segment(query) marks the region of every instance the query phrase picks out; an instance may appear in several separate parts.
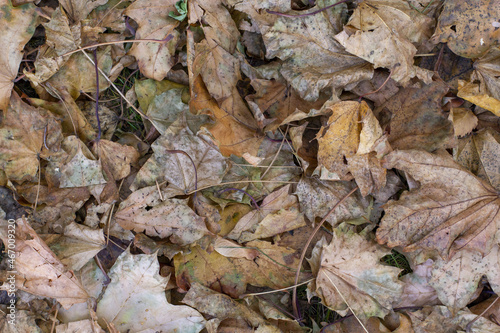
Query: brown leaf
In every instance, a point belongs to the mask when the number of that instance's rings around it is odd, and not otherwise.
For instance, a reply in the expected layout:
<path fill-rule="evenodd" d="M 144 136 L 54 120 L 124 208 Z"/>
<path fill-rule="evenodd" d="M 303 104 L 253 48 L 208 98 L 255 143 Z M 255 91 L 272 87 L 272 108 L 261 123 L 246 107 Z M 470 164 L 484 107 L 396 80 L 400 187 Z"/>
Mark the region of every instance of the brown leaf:
<path fill-rule="evenodd" d="M 496 240 L 495 234 L 500 222 L 500 201 L 496 190 L 486 183 L 473 175 L 458 164 L 444 151 L 436 155 L 423 151 L 412 150 L 408 151 L 395 151 L 384 157 L 384 166 L 389 169 L 394 168 L 405 171 L 421 184 L 420 188 L 402 194 L 398 201 L 390 201 L 384 206 L 385 214 L 377 231 L 377 240 L 381 243 L 387 243 L 388 247 L 404 246 L 406 251 L 425 250 L 436 249 L 443 257 L 451 257 L 460 250 L 475 250 L 485 254 L 489 252 Z"/>
<path fill-rule="evenodd" d="M 208 232 L 202 218 L 196 215 L 187 205 L 187 201 L 179 199 L 169 199 L 161 200 L 156 186 L 151 186 L 135 191 L 124 201 L 120 205 L 115 217 L 117 221 L 123 228 L 137 232 L 145 231 L 146 235 L 164 238 L 170 237 L 171 243 L 182 245 L 188 245 L 198 240 Z"/>
<path fill-rule="evenodd" d="M 211 97 L 203 83 L 201 76 L 195 79 L 192 89 L 192 98 L 190 101 L 190 107 L 198 112 L 202 112 L 208 114 L 213 117 L 215 121 L 215 125 L 207 127 L 215 139 L 222 154 L 226 156 L 233 154 L 237 156 L 242 156 L 245 152 L 253 155 L 257 155 L 259 147 L 263 139 L 262 135 L 258 135 L 256 131 L 247 126 L 247 118 L 240 119 L 234 118 L 223 109 L 219 107 L 216 101 Z"/>
<path fill-rule="evenodd" d="M 67 268 L 57 257 L 24 219 L 17 219 L 15 261 L 16 279 L 15 277 L 16 288 L 33 294 L 45 297 L 55 298 L 66 310 L 74 304 L 86 302 L 90 297 L 85 289 L 78 280 L 72 271 L 68 270 Z M 0 233 L 3 243 L 8 245 L 7 225 L 7 221 L 2 221 L 3 228 L 0 229 Z"/>
<path fill-rule="evenodd" d="M 175 63 L 173 58 L 179 37 L 179 33 L 174 29 L 179 25 L 179 21 L 169 17 L 169 11 L 176 11 L 175 6 L 175 0 L 168 0 L 167 2 L 160 0 L 151 1 L 149 0 L 140 0 L 131 4 L 123 14 L 133 18 L 138 24 L 139 28 L 136 34 L 136 38 L 141 39 L 153 39 L 162 40 L 171 34 L 173 38 L 167 42 L 155 42 L 135 43 L 128 53 L 137 59 L 141 73 L 147 77 L 160 81 L 165 78 L 167 74 Z"/>
<path fill-rule="evenodd" d="M 131 170 L 131 165 L 135 165 L 137 163 L 140 156 L 136 149 L 133 147 L 102 139 L 94 145 L 93 148 L 94 153 L 98 156 L 102 163 L 111 173 L 114 180 L 120 180 L 128 176 Z"/>
<path fill-rule="evenodd" d="M 310 221 L 314 222 L 316 217 L 323 218 L 335 203 L 339 201 L 348 193 L 352 190 L 353 186 L 351 183 L 334 181 L 323 181 L 312 178 L 304 178 L 297 184 L 296 194 L 299 199 L 301 210 Z M 354 194 L 349 197 L 325 220 L 334 226 L 345 220 L 355 219 L 366 215 L 365 206 L 361 198 Z"/>
<path fill-rule="evenodd" d="M 13 80 L 17 77 L 19 66 L 23 58 L 23 54 L 22 50 L 33 34 L 38 23 L 38 16 L 35 10 L 37 8 L 32 4 L 27 4 L 17 7 L 13 7 L 10 0 L 0 0 L 0 6 L 2 9 L 0 16 L 0 25 L 4 28 L 0 37 L 0 42 L 4 49 L 0 53 L 0 110 L 6 110 L 8 105 L 12 89 L 14 85 Z"/>
<path fill-rule="evenodd" d="M 406 88 L 401 90 L 389 100 L 374 111 L 378 117 L 382 112 L 389 112 L 392 116 L 390 123 L 390 128 L 389 141 L 393 149 L 424 149 L 430 151 L 440 148 L 449 148 L 455 145 L 453 129 L 453 125 L 441 111 L 441 100 L 448 90 L 447 84 L 440 80 L 427 85 L 424 85 L 420 88 Z"/>
<path fill-rule="evenodd" d="M 415 307 L 427 305 L 430 306 L 440 304 L 435 290 L 429 283 L 434 262 L 430 258 L 424 263 L 413 268 L 413 272 L 403 276 L 399 279 L 404 283 L 402 296 L 393 306 L 394 308 L 407 307 Z"/>
<path fill-rule="evenodd" d="M 453 124 L 455 136 L 463 136 L 470 133 L 478 124 L 478 120 L 474 113 L 468 109 L 464 108 L 451 108 L 450 112 L 449 119 Z"/>
<path fill-rule="evenodd" d="M 491 46 L 498 45 L 499 35 L 498 27 L 493 24 L 500 16 L 500 3 L 496 0 L 463 1 L 457 0 L 446 0 L 443 7 L 433 39 L 440 42 L 447 43 L 447 46 L 455 53 L 463 57 L 472 58 L 477 58 L 484 54 Z"/>

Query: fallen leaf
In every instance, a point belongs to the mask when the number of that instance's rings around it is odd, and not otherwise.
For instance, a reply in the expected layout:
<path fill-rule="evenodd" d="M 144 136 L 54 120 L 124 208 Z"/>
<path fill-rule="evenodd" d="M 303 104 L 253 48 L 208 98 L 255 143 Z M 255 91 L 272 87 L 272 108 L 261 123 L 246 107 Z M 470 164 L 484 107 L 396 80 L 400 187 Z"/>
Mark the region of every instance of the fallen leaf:
<path fill-rule="evenodd" d="M 441 109 L 441 100 L 448 90 L 448 86 L 443 81 L 439 80 L 418 88 L 409 87 L 402 89 L 389 100 L 374 111 L 375 115 L 380 118 L 382 112 L 389 112 L 391 117 L 390 126 L 389 143 L 393 149 L 424 149 L 430 151 L 440 148 L 448 148 L 452 147 L 456 144 L 453 129 L 453 125 L 444 114 Z"/>
<path fill-rule="evenodd" d="M 468 109 L 464 108 L 451 108 L 449 118 L 448 118 L 453 124 L 455 136 L 464 136 L 470 133 L 474 129 L 475 129 L 478 123 L 478 119 L 473 112 Z"/>
<path fill-rule="evenodd" d="M 101 162 L 110 172 L 114 180 L 120 180 L 128 176 L 131 170 L 131 165 L 135 165 L 139 159 L 139 154 L 135 148 L 133 147 L 102 139 L 93 146 L 94 155 L 98 156 Z"/>
<path fill-rule="evenodd" d="M 409 307 L 415 307 L 427 305 L 428 306 L 436 305 L 440 304 L 437 295 L 436 291 L 429 282 L 434 262 L 430 258 L 425 262 L 413 268 L 413 272 L 405 275 L 399 279 L 404 283 L 402 295 L 401 299 L 396 302 L 393 306 L 394 308 Z"/>
<path fill-rule="evenodd" d="M 187 245 L 195 242 L 208 233 L 205 225 L 203 219 L 194 213 L 187 205 L 187 200 L 177 199 L 161 199 L 156 186 L 151 186 L 135 191 L 125 200 L 120 205 L 115 215 L 115 219 L 123 228 L 137 232 L 145 231 L 146 235 L 164 238 L 170 237 L 171 243 L 182 245 Z"/>
<path fill-rule="evenodd" d="M 40 236 L 62 262 L 65 265 L 69 268 L 76 271 L 81 269 L 85 264 L 106 246 L 103 230 L 101 229 L 94 230 L 74 222 L 66 226 L 62 235 L 56 234 L 42 234 Z"/>
<path fill-rule="evenodd" d="M 300 204 L 300 208 L 309 221 L 314 222 L 316 217 L 323 218 L 333 206 L 352 190 L 353 186 L 351 183 L 345 182 L 324 181 L 313 178 L 309 178 L 303 177 L 297 185 L 296 194 L 299 199 Z M 325 220 L 334 226 L 344 221 L 358 218 L 366 215 L 364 202 L 355 194 L 352 194 Z"/>
<path fill-rule="evenodd" d="M 65 333 L 82 332 L 86 331 L 87 332 L 104 333 L 105 331 L 99 326 L 97 322 L 92 321 L 88 319 L 84 320 L 71 322 L 64 324 L 60 324 L 55 327 L 57 333 Z"/>
<path fill-rule="evenodd" d="M 111 281 L 97 305 L 97 314 L 99 318 L 99 322 L 103 327 L 108 323 L 114 324 L 118 330 L 138 332 L 147 330 L 160 331 L 198 332 L 204 328 L 205 320 L 197 311 L 187 306 L 177 306 L 168 303 L 165 294 L 165 288 L 169 280 L 159 275 L 160 268 L 156 254 L 146 255 L 132 255 L 128 249 L 117 259 L 109 273 Z"/>
<path fill-rule="evenodd" d="M 23 51 L 24 46 L 30 39 L 35 31 L 37 24 L 38 16 L 35 10 L 37 8 L 31 3 L 21 5 L 23 6 L 14 7 L 10 0 L 0 0 L 0 7 L 2 10 L 0 16 L 0 24 L 4 28 L 0 38 L 0 43 L 5 46 L 0 56 L 0 93 L 0 110 L 6 110 L 9 104 L 11 91 L 14 86 L 14 80 L 17 76 L 19 67 L 23 58 Z"/>
<path fill-rule="evenodd" d="M 16 221 L 16 234 L 15 265 L 15 288 L 33 294 L 50 298 L 54 298 L 66 309 L 74 304 L 86 302 L 90 297 L 85 289 L 78 280 L 72 271 L 68 270 L 67 268 L 57 257 L 31 227 L 22 217 Z M 2 221 L 3 228 L 0 229 L 0 235 L 4 244 L 8 244 L 7 221 Z"/>
<path fill-rule="evenodd" d="M 371 0 L 360 3 L 353 13 L 343 31 L 334 37 L 345 47 L 346 51 L 359 57 L 373 64 L 376 69 L 382 67 L 390 70 L 392 79 L 406 86 L 410 79 L 417 76 L 429 83 L 431 73 L 425 73 L 423 69 L 414 66 L 414 57 L 417 52 L 416 46 L 431 35 L 432 19 L 414 10 L 404 1 L 389 1 Z"/>
<path fill-rule="evenodd" d="M 214 250 L 220 254 L 226 257 L 235 258 L 244 258 L 248 260 L 252 260 L 256 258 L 259 254 L 257 250 L 244 247 L 238 243 L 231 241 L 221 237 L 217 237 L 214 246 Z"/>
<path fill-rule="evenodd" d="M 280 72 L 287 81 L 299 94 L 305 101 L 314 101 L 318 99 L 321 91 L 326 90 L 333 93 L 335 89 L 371 78 L 373 71 L 372 67 L 361 59 L 348 53 L 344 49 L 333 37 L 339 32 L 340 24 L 334 23 L 341 20 L 342 6 L 337 6 L 329 10 L 313 15 L 298 17 L 284 17 L 265 13 L 265 10 L 275 11 L 287 14 L 295 14 L 290 9 L 289 4 L 269 3 L 258 1 L 247 1 L 249 2 L 235 4 L 235 8 L 248 13 L 258 26 L 266 47 L 266 59 L 277 57 L 283 61 Z M 311 9 L 306 11 L 301 11 L 300 14 L 306 14 L 317 9 Z"/>
<path fill-rule="evenodd" d="M 490 184 L 499 191 L 500 189 L 500 174 L 498 170 L 498 163 L 500 152 L 500 135 L 494 131 L 489 129 L 485 129 L 479 131 L 468 137 L 460 140 L 454 157 L 456 161 L 477 176 Z"/>
<path fill-rule="evenodd" d="M 498 28 L 493 24 L 500 16 L 500 3 L 495 0 L 482 0 L 475 2 L 465 2 L 457 0 L 446 0 L 443 6 L 443 9 L 439 17 L 437 27 L 433 37 L 434 40 L 445 43 L 452 51 L 460 56 L 470 58 L 477 58 L 484 54 L 490 47 L 498 44 L 499 33 Z"/>
<path fill-rule="evenodd" d="M 241 218 L 231 232 L 226 237 L 236 240 L 240 243 L 247 242 L 256 239 L 261 239 L 271 237 L 306 225 L 303 215 L 299 214 L 299 205 L 297 197 L 289 194 L 290 189 L 290 185 L 288 185 L 268 195 L 264 200 L 258 209 L 252 211 Z"/>
<path fill-rule="evenodd" d="M 76 24 L 85 19 L 92 10 L 97 7 L 104 4 L 109 0 L 62 0 L 61 3 L 62 6 L 66 11 L 71 19 L 73 24 Z"/>
<path fill-rule="evenodd" d="M 136 39 L 155 39 L 159 41 L 155 42 L 148 42 L 134 43 L 128 54 L 135 56 L 142 74 L 149 78 L 162 81 L 175 63 L 173 58 L 179 37 L 179 33 L 175 29 L 180 22 L 168 16 L 169 12 L 175 10 L 175 0 L 170 0 L 167 2 L 160 0 L 151 1 L 147 0 L 140 0 L 130 4 L 123 14 L 132 18 L 138 23 L 139 27 L 136 33 Z M 168 41 L 162 41 L 170 35 L 172 38 Z"/>
<path fill-rule="evenodd" d="M 13 93 L 11 97 L 10 105 L 4 112 L 4 116 L 0 130 L 0 166 L 10 180 L 18 182 L 29 181 L 36 181 L 40 163 L 39 159 L 49 159 L 59 148 L 62 136 L 60 123 L 52 116 L 47 111 L 40 108 L 35 108 L 23 102 L 17 94 Z"/>
<path fill-rule="evenodd" d="M 387 243 L 388 247 L 403 246 L 405 251 L 414 251 L 418 249 L 428 250 L 435 249 L 444 257 L 451 257 L 460 250 L 475 250 L 485 254 L 489 252 L 496 241 L 495 235 L 499 221 L 499 200 L 497 191 L 488 184 L 476 177 L 457 163 L 445 152 L 434 154 L 422 151 L 410 150 L 408 151 L 395 151 L 384 157 L 384 167 L 402 170 L 408 173 L 421 184 L 420 188 L 402 194 L 398 201 L 391 200 L 384 207 L 385 214 L 377 230 L 377 239 L 379 243 Z"/>
<path fill-rule="evenodd" d="M 195 135 L 187 128 L 174 128 L 170 127 L 164 135 L 163 135 L 152 144 L 152 148 L 154 152 L 153 156 L 144 165 L 138 173 L 132 187 L 134 189 L 152 185 L 166 180 L 177 194 L 185 194 L 196 189 L 209 185 L 216 185 L 220 183 L 228 165 L 225 159 L 210 139 L 202 135 Z"/>
<path fill-rule="evenodd" d="M 184 290 L 188 290 L 193 283 L 197 282 L 216 291 L 221 292 L 236 298 L 245 292 L 247 284 L 261 287 L 266 286 L 274 289 L 278 289 L 294 285 L 295 271 L 299 262 L 298 256 L 295 254 L 295 250 L 274 245 L 268 242 L 260 241 L 253 241 L 246 244 L 244 248 L 257 250 L 260 254 L 253 260 L 225 257 L 215 251 L 209 253 L 197 246 L 193 247 L 190 254 L 180 253 L 173 258 L 176 271 L 177 286 Z M 301 278 L 307 278 L 307 274 L 303 273 Z"/>
<path fill-rule="evenodd" d="M 323 304 L 344 316 L 351 308 L 356 316 L 364 320 L 374 316 L 382 318 L 392 309 L 391 304 L 401 296 L 403 286 L 397 279 L 400 269 L 383 265 L 379 259 L 391 251 L 368 240 L 361 235 L 348 231 L 344 231 L 340 227 L 334 229 L 333 239 L 327 246 L 325 242 L 319 242 L 319 254 L 315 255 L 313 250 L 313 257 L 309 261 L 315 260 L 315 264 L 311 266 L 313 270 L 313 274 L 317 274 L 316 281 L 312 284 L 314 292 L 321 297 Z"/>
<path fill-rule="evenodd" d="M 261 315 L 250 308 L 226 295 L 221 294 L 195 282 L 191 287 L 189 291 L 183 299 L 183 303 L 184 303 L 211 317 L 217 318 L 218 320 L 222 321 L 226 319 L 236 319 L 244 322 L 260 332 L 266 323 L 265 319 Z"/>
<path fill-rule="evenodd" d="M 500 117 L 500 100 L 496 98 L 492 97 L 486 92 L 484 91 L 479 83 L 471 82 L 466 82 L 462 80 L 458 80 L 458 92 L 457 96 L 469 101 L 474 104 L 492 112 L 496 115 Z"/>

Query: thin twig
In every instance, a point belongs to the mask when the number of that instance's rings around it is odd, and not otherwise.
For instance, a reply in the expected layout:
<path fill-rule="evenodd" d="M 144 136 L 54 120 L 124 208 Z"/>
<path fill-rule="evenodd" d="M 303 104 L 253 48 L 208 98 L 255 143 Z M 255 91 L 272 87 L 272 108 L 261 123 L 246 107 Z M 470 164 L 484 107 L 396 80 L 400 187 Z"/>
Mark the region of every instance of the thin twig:
<path fill-rule="evenodd" d="M 500 297 L 497 297 L 485 310 L 466 325 L 466 332 L 469 333 L 471 332 L 472 327 L 473 323 L 479 319 L 481 317 L 497 302 Z"/>
<path fill-rule="evenodd" d="M 353 189 L 334 205 L 321 221 L 315 228 L 308 239 L 303 249 L 296 273 L 295 280 L 294 284 L 297 284 L 299 279 L 300 271 L 301 266 L 306 254 L 306 252 L 313 238 L 318 231 L 326 220 L 335 210 L 339 206 L 351 195 L 357 190 L 358 190 L 358 186 Z M 292 298 L 292 303 L 294 315 L 296 319 L 300 318 L 299 313 L 297 306 L 297 288 L 294 286 Z"/>
<path fill-rule="evenodd" d="M 97 49 L 96 47 L 93 51 L 94 59 L 94 63 L 96 75 L 96 87 L 95 108 L 95 114 L 97 121 L 98 132 L 97 135 L 96 142 L 97 144 L 100 140 L 101 136 L 101 126 L 99 114 L 99 79 L 98 62 L 97 53 Z"/>
<path fill-rule="evenodd" d="M 73 50 L 61 55 L 61 57 L 67 56 L 78 52 L 100 46 L 113 45 L 125 43 L 149 42 L 164 43 L 170 41 L 173 37 L 170 33 L 166 38 L 162 40 L 152 39 L 136 39 L 132 40 L 114 41 L 106 42 L 95 44 L 90 45 L 77 49 Z"/>
<path fill-rule="evenodd" d="M 372 91 L 362 95 L 359 97 L 359 101 L 360 101 L 366 96 L 376 93 L 382 89 L 387 83 L 391 77 L 393 72 L 394 71 L 390 71 L 389 76 L 387 78 L 379 88 L 374 91 Z"/>
<path fill-rule="evenodd" d="M 289 128 L 287 125 L 286 131 L 282 140 L 281 141 L 279 148 L 275 155 L 273 159 L 266 170 L 265 171 L 260 177 L 261 179 L 265 177 L 265 176 L 268 172 L 274 163 L 278 156 L 281 151 L 281 150 L 286 139 L 286 134 L 287 136 Z"/>
<path fill-rule="evenodd" d="M 343 3 L 348 2 L 348 0 L 343 0 L 328 6 L 315 11 L 310 13 L 293 15 L 291 14 L 286 14 L 274 11 L 267 10 L 266 9 L 267 13 L 285 17 L 296 18 L 300 17 L 304 17 L 314 15 L 326 10 Z"/>
<path fill-rule="evenodd" d="M 296 285 L 292 285 L 292 286 L 275 290 L 268 291 L 264 292 L 255 293 L 245 294 L 240 295 L 239 298 L 241 299 L 245 297 L 251 296 L 255 296 L 269 294 L 288 290 L 308 283 L 315 280 L 315 278 L 313 278 L 306 281 L 300 283 Z"/>
<path fill-rule="evenodd" d="M 143 117 L 143 119 L 150 120 L 150 118 L 142 112 L 135 107 L 121 92 L 120 90 L 107 76 L 99 67 L 98 69 L 99 71 L 108 82 L 123 99 L 128 103 L 130 107 L 134 109 L 137 113 Z M 86 52 L 82 51 L 82 52 L 93 65 L 95 63 L 94 62 Z"/>

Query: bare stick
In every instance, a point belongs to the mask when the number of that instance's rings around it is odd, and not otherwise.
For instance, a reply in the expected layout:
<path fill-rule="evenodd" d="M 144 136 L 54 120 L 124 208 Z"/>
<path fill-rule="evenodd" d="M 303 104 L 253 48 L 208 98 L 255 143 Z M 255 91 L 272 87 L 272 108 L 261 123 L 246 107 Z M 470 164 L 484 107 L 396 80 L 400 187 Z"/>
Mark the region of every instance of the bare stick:
<path fill-rule="evenodd" d="M 256 293 L 244 294 L 240 295 L 239 298 L 241 299 L 245 297 L 252 296 L 256 296 L 260 295 L 269 294 L 277 292 L 284 291 L 300 286 L 308 283 L 316 279 L 314 278 L 308 280 L 292 286 L 270 291 Z"/>
<path fill-rule="evenodd" d="M 106 42 L 90 45 L 77 49 L 73 50 L 61 55 L 61 57 L 66 56 L 85 50 L 100 46 L 113 45 L 127 43 L 149 42 L 164 43 L 168 42 L 169 41 L 174 37 L 170 34 L 166 38 L 162 40 L 152 39 L 136 39 L 132 40 L 114 41 Z"/>
<path fill-rule="evenodd" d="M 93 51 L 94 59 L 94 63 L 96 75 L 96 87 L 95 108 L 95 114 L 97 121 L 97 123 L 98 131 L 96 140 L 97 144 L 100 140 L 101 136 L 101 126 L 99 114 L 99 104 L 98 106 L 99 100 L 99 77 L 97 52 L 97 48 L 96 47 Z"/>
<path fill-rule="evenodd" d="M 296 273 L 295 280 L 294 284 L 296 285 L 299 279 L 300 271 L 301 266 L 306 254 L 306 252 L 311 242 L 315 235 L 324 223 L 329 216 L 334 212 L 336 208 L 340 205 L 351 195 L 357 190 L 358 190 L 358 186 L 353 189 L 334 205 L 321 221 L 315 228 L 308 239 L 303 249 Z M 297 306 L 297 288 L 294 286 L 292 298 L 292 303 L 294 315 L 296 319 L 300 318 Z"/>
<path fill-rule="evenodd" d="M 297 18 L 298 17 L 304 17 L 314 15 L 326 10 L 343 3 L 347 2 L 349 0 L 343 0 L 328 6 L 315 11 L 310 13 L 294 15 L 290 14 L 286 14 L 274 11 L 267 10 L 267 13 L 285 17 Z"/>
<path fill-rule="evenodd" d="M 497 302 L 500 297 L 497 297 L 485 310 L 466 325 L 466 331 L 467 333 L 471 332 L 472 327 L 473 323 L 479 319 L 481 317 Z"/>

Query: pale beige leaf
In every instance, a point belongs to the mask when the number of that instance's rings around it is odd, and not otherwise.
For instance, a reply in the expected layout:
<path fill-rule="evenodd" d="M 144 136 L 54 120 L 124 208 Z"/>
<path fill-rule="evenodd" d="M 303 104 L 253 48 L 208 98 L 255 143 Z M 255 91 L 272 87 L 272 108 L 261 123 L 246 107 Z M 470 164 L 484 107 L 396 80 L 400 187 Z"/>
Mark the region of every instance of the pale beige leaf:
<path fill-rule="evenodd" d="M 99 229 L 94 230 L 74 222 L 65 227 L 63 235 L 51 234 L 39 235 L 54 252 L 64 265 L 73 270 L 79 270 L 92 258 L 106 246 L 103 230 Z"/>
<path fill-rule="evenodd" d="M 16 221 L 16 230 L 15 267 L 11 267 L 16 270 L 15 277 L 16 288 L 32 294 L 50 298 L 54 298 L 66 309 L 74 304 L 86 302 L 90 297 L 85 289 L 78 280 L 72 271 L 67 268 L 57 257 L 31 227 L 25 219 L 21 218 Z M 1 221 L 0 235 L 4 244 L 8 244 L 8 240 L 7 221 Z"/>
<path fill-rule="evenodd" d="M 234 228 L 226 237 L 236 240 L 241 243 L 250 241 L 255 239 L 271 237 L 282 233 L 291 230 L 304 226 L 305 224 L 304 216 L 300 213 L 298 200 L 296 196 L 289 194 L 290 189 L 290 185 L 288 185 L 268 195 L 264 200 L 258 209 L 251 211 L 240 219 Z"/>
<path fill-rule="evenodd" d="M 248 260 L 253 260 L 257 257 L 259 253 L 256 249 L 252 249 L 244 247 L 237 243 L 226 239 L 221 237 L 217 237 L 214 246 L 214 250 L 220 254 L 226 257 L 237 258 L 244 258 Z"/>
<path fill-rule="evenodd" d="M 109 273 L 111 281 L 97 305 L 97 313 L 100 324 L 104 326 L 108 323 L 113 323 L 118 330 L 136 332 L 155 331 L 197 333 L 205 327 L 205 320 L 197 311 L 187 306 L 169 304 L 165 296 L 165 288 L 169 280 L 159 275 L 159 264 L 156 253 L 149 255 L 132 255 L 128 249 L 116 260 Z"/>
<path fill-rule="evenodd" d="M 104 333 L 104 330 L 99 326 L 97 322 L 92 321 L 88 319 L 84 320 L 71 322 L 64 324 L 57 325 L 55 328 L 57 333 L 66 333 L 83 332 Z"/>
<path fill-rule="evenodd" d="M 195 214 L 187 204 L 187 200 L 177 199 L 169 199 L 161 200 L 156 186 L 151 186 L 133 192 L 126 200 L 121 203 L 115 216 L 116 220 L 123 228 L 137 232 L 145 231 L 146 235 L 164 238 L 170 237 L 171 242 L 175 244 L 184 245 L 191 244 L 205 235 L 208 231 L 202 218 Z"/>
<path fill-rule="evenodd" d="M 315 217 L 323 218 L 333 206 L 345 196 L 354 186 L 350 183 L 345 182 L 323 181 L 312 178 L 308 178 L 304 177 L 297 185 L 296 194 L 299 199 L 301 211 L 306 216 L 309 221 L 315 221 Z M 325 220 L 335 227 L 340 222 L 361 217 L 365 215 L 365 205 L 362 200 L 355 193 L 349 197 Z"/>
<path fill-rule="evenodd" d="M 392 309 L 391 304 L 401 296 L 402 289 L 402 283 L 397 280 L 400 269 L 384 265 L 380 262 L 380 258 L 389 253 L 388 249 L 382 247 L 358 234 L 348 231 L 342 231 L 340 227 L 335 229 L 333 239 L 329 245 L 322 245 L 320 255 L 316 280 L 316 292 L 321 298 L 324 304 L 330 308 L 342 314 L 346 314 L 350 307 L 358 317 L 364 320 L 374 316 L 382 318 Z"/>
<path fill-rule="evenodd" d="M 414 306 L 435 305 L 440 304 L 437 295 L 436 291 L 429 283 L 434 262 L 430 258 L 424 263 L 413 268 L 413 272 L 403 276 L 399 279 L 404 283 L 402 296 L 393 306 L 396 308 Z"/>
<path fill-rule="evenodd" d="M 69 16 L 72 21 L 72 25 L 74 24 L 78 24 L 87 17 L 88 14 L 95 8 L 106 3 L 109 0 L 61 0 L 61 6 L 65 9 Z"/>
<path fill-rule="evenodd" d="M 163 135 L 152 144 L 153 155 L 138 173 L 133 185 L 133 189 L 155 184 L 155 182 L 168 181 L 171 187 L 179 193 L 177 194 L 183 194 L 208 185 L 215 185 L 221 182 L 222 178 L 225 173 L 227 166 L 226 160 L 209 138 L 201 135 L 195 135 L 187 128 L 177 129 L 170 127 L 164 135 Z"/>

